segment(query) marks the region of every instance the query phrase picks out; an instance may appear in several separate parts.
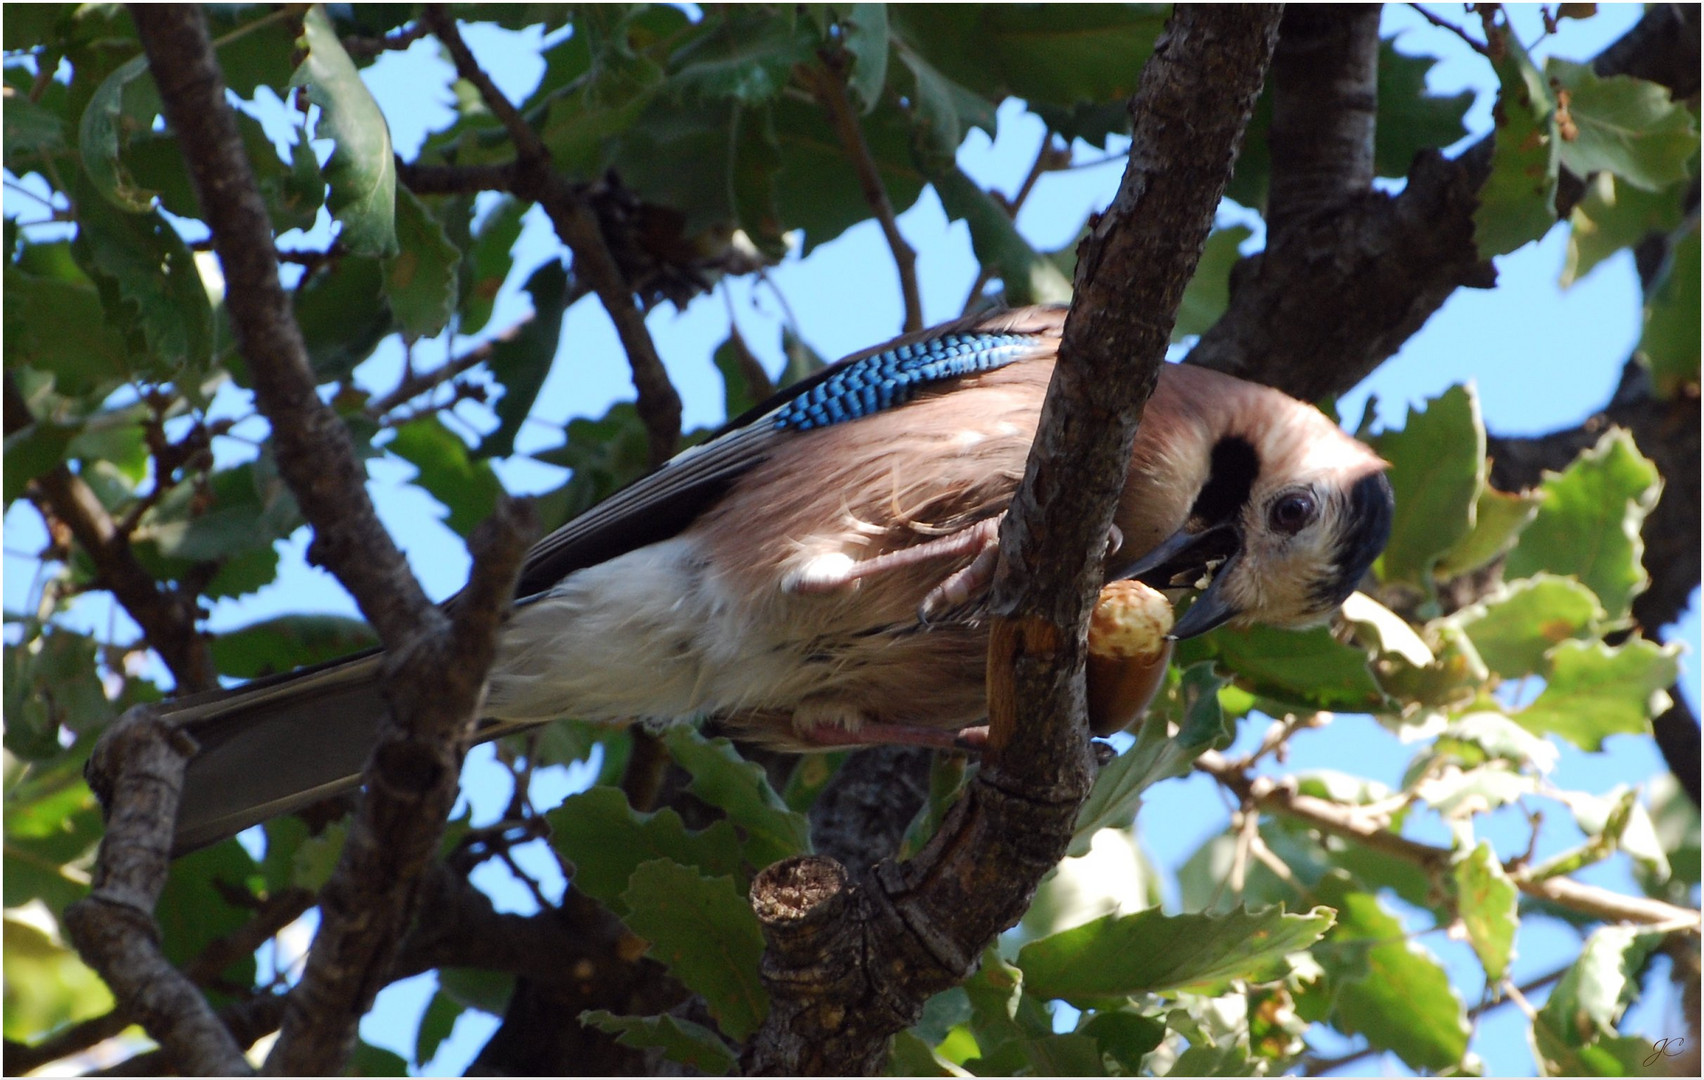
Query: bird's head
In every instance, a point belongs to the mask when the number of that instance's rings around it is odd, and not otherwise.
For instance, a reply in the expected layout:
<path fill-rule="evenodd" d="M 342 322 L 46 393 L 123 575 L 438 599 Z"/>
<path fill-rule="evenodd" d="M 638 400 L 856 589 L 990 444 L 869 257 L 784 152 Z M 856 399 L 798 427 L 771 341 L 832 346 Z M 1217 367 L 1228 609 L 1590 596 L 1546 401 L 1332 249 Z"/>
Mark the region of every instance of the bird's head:
<path fill-rule="evenodd" d="M 1160 588 L 1198 583 L 1208 573 L 1212 579 L 1174 627 L 1172 636 L 1181 639 L 1201 634 L 1225 623 L 1303 628 L 1325 622 L 1354 589 L 1388 542 L 1394 509 L 1393 491 L 1383 472 L 1387 464 L 1316 411 L 1284 398 L 1294 409 L 1267 409 L 1262 417 L 1269 422 L 1220 436 L 1211 446 L 1207 476 L 1184 525 L 1122 573 Z"/>

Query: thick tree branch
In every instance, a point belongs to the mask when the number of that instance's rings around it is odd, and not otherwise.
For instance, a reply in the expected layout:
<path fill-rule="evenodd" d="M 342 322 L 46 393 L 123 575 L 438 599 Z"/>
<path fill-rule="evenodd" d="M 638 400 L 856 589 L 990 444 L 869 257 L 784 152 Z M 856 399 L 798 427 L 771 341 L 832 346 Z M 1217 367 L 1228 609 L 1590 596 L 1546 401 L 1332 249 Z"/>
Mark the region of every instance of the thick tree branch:
<path fill-rule="evenodd" d="M 1266 250 L 1242 261 L 1233 272 L 1231 300 L 1225 315 L 1201 339 L 1187 360 L 1271 385 L 1309 401 L 1349 390 L 1395 352 L 1458 287 L 1489 287 L 1496 280 L 1490 266 L 1478 258 L 1472 223 L 1479 188 L 1489 172 L 1491 140 L 1486 138 L 1452 162 L 1431 151 L 1417 157 L 1404 191 L 1395 198 L 1368 190 L 1342 204 L 1335 214 L 1272 231 Z M 1653 4 L 1639 24 L 1593 63 L 1599 75 L 1637 72 L 1683 96 L 1698 86 L 1698 6 Z M 1559 212 L 1566 214 L 1567 199 L 1559 199 Z"/>
<path fill-rule="evenodd" d="M 1063 854 L 1093 771 L 1083 704 L 1084 624 L 1094 597 L 1114 500 L 1123 483 L 1139 412 L 1155 382 L 1179 299 L 1198 258 L 1277 35 L 1278 7 L 1178 7 L 1145 67 L 1132 108 L 1136 121 L 1129 164 L 1118 196 L 1085 243 L 1078 263 L 1077 296 L 1025 479 L 1005 522 L 1004 559 L 991 604 L 995 620 L 989 667 L 990 749 L 977 776 L 923 852 L 904 864 L 885 862 L 855 879 L 831 859 L 813 856 L 784 862 L 761 873 L 751 892 L 769 945 L 762 968 L 773 1006 L 742 1060 L 747 1073 L 868 1073 L 879 1067 L 889 1035 L 914 1021 L 929 996 L 964 979 L 995 935 L 1019 919 L 1041 877 Z"/>
<path fill-rule="evenodd" d="M 1296 792 L 1293 788 L 1261 777 L 1251 777 L 1211 750 L 1198 757 L 1195 768 L 1215 778 L 1245 806 L 1291 818 L 1326 833 L 1347 839 L 1410 863 L 1435 876 L 1448 869 L 1454 854 L 1448 849 L 1410 840 L 1388 830 L 1353 807 Z M 1652 899 L 1624 894 L 1584 884 L 1565 877 L 1535 878 L 1526 867 L 1510 862 L 1504 868 L 1521 892 L 1597 919 L 1645 925 L 1659 925 L 1696 934 L 1700 933 L 1700 913 Z"/>
<path fill-rule="evenodd" d="M 924 329 L 924 319 L 916 268 L 916 253 L 899 230 L 896 214 L 848 93 L 842 61 L 832 54 L 823 54 L 820 67 L 803 66 L 798 69 L 827 115 L 830 126 L 855 172 L 865 201 L 882 230 L 896 267 L 904 306 L 904 332 L 911 333 Z"/>
<path fill-rule="evenodd" d="M 496 645 L 497 630 L 507 610 L 527 544 L 536 528 L 529 506 L 505 499 L 469 541 L 476 568 L 467 587 L 458 596 L 447 632 L 420 637 L 412 650 L 387 653 L 385 689 L 391 717 L 363 774 L 365 793 L 336 871 L 319 896 L 322 921 L 301 980 L 290 995 L 279 1040 L 267 1063 L 268 1073 L 319 1074 L 339 1067 L 353 1047 L 357 1023 L 386 981 L 402 936 L 418 903 L 418 880 L 435 856 L 444 823 L 456 798 L 462 756 Z"/>
<path fill-rule="evenodd" d="M 1286 9 L 1272 66 L 1271 174 L 1266 217 L 1270 233 L 1282 232 L 1292 219 L 1327 214 L 1368 190 L 1374 175 L 1374 137 L 1376 133 L 1380 5 L 1291 5 Z"/>
<path fill-rule="evenodd" d="M 79 953 L 112 989 L 122 1011 L 139 1023 L 186 1072 L 208 1075 L 245 1075 L 252 1072 L 241 1051 L 194 984 L 170 964 L 160 950 L 160 929 L 152 914 L 167 878 L 171 841 L 185 766 L 196 748 L 186 736 L 139 707 L 120 717 L 97 745 L 88 767 L 90 782 L 109 811 L 89 895 L 65 910 L 64 925 Z"/>
<path fill-rule="evenodd" d="M 199 612 L 194 596 L 177 589 L 161 586 L 137 559 L 126 532 L 117 525 L 86 483 L 62 462 L 32 482 L 30 490 L 31 500 L 44 515 L 63 524 L 97 569 L 99 586 L 109 590 L 141 629 L 148 643 L 168 666 L 181 692 L 208 689 L 216 684 L 216 672 L 207 642 L 197 627 Z M 36 422 L 10 373 L 4 376 L 5 411 L 4 430 L 8 437 Z"/>
<path fill-rule="evenodd" d="M 348 432 L 338 417 L 321 403 L 288 300 L 279 283 L 269 220 L 250 169 L 199 7 L 139 6 L 132 11 L 169 121 L 180 142 L 227 280 L 227 306 L 255 384 L 257 403 L 270 422 L 278 465 L 315 532 L 313 552 L 346 585 L 387 646 L 384 690 L 391 708 L 363 777 L 366 793 L 336 872 L 321 895 L 321 924 L 302 979 L 289 995 L 281 1033 L 267 1067 L 276 1071 L 311 1074 L 339 1071 L 354 1044 L 356 1024 L 376 993 L 409 917 L 418 875 L 432 857 L 455 794 L 461 755 L 532 523 L 530 513 L 507 501 L 473 537 L 475 572 L 452 615 L 431 605 L 373 512 Z"/>
<path fill-rule="evenodd" d="M 227 283 L 226 303 L 241 350 L 251 369 L 258 407 L 271 423 L 273 448 L 281 471 L 315 533 L 311 557 L 333 571 L 354 597 L 363 614 L 388 645 L 402 645 L 421 628 L 433 624 L 437 614 L 377 518 L 364 487 L 365 476 L 346 428 L 336 414 L 320 401 L 290 300 L 279 281 L 270 221 L 224 93 L 224 80 L 209 50 L 201 12 L 182 6 L 139 5 L 133 12 L 169 120 L 183 148 Z"/>

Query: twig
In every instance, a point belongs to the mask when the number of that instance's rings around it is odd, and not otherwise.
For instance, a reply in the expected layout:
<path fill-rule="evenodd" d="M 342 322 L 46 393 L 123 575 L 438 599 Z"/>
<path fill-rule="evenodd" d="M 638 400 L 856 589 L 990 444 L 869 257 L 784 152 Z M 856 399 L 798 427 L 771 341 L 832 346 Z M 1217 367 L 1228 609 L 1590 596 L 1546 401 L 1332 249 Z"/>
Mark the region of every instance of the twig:
<path fill-rule="evenodd" d="M 421 21 L 440 41 L 449 53 L 458 75 L 476 88 L 486 105 L 506 129 L 522 162 L 548 161 L 549 153 L 537 134 L 479 65 L 460 34 L 454 17 L 440 4 L 427 4 L 422 7 Z"/>
<path fill-rule="evenodd" d="M 1474 39 L 1462 28 L 1431 13 L 1418 3 L 1409 3 L 1409 7 L 1434 26 L 1452 33 L 1480 55 L 1490 57 L 1490 51 L 1486 45 Z"/>
<path fill-rule="evenodd" d="M 167 665 L 181 690 L 204 690 L 216 684 L 216 672 L 207 643 L 197 628 L 198 612 L 193 596 L 176 589 L 163 588 L 139 561 L 126 536 L 85 482 L 62 462 L 31 482 L 32 500 L 45 515 L 62 523 L 95 565 L 101 586 L 111 591 L 122 607 L 140 626 L 149 643 Z M 4 377 L 5 431 L 8 436 L 36 422 L 9 372 Z"/>
<path fill-rule="evenodd" d="M 134 1022 L 122 1008 L 115 1008 L 105 1014 L 80 1022 L 58 1032 L 35 1045 L 23 1045 L 8 1040 L 5 1045 L 4 1072 L 11 1076 L 20 1076 L 50 1063 L 86 1050 L 121 1033 Z"/>
<path fill-rule="evenodd" d="M 1374 823 L 1361 809 L 1298 793 L 1262 777 L 1250 778 L 1212 750 L 1198 757 L 1195 768 L 1215 778 L 1247 804 L 1302 821 L 1325 832 L 1354 841 L 1405 860 L 1433 875 L 1449 868 L 1453 857 L 1451 850 L 1410 840 Z M 1603 920 L 1656 926 L 1698 934 L 1700 930 L 1700 913 L 1652 899 L 1624 895 L 1562 877 L 1536 878 L 1515 858 L 1503 866 L 1516 886 L 1527 894 Z"/>
<path fill-rule="evenodd" d="M 1054 133 L 1050 129 L 1045 134 L 1035 159 L 1019 190 L 1011 200 L 995 199 L 1014 221 L 1042 175 L 1049 171 L 1070 167 L 1071 152 L 1069 147 L 1059 149 L 1053 145 Z M 974 311 L 984 289 L 995 275 L 991 267 L 983 266 L 968 294 L 960 314 L 967 317 Z M 1118 159 L 1108 157 L 1107 161 Z"/>
<path fill-rule="evenodd" d="M 418 22 L 379 38 L 353 36 L 342 38 L 343 48 L 353 57 L 375 56 L 385 52 L 406 50 L 416 41 L 427 35 L 431 31 L 422 23 Z"/>
<path fill-rule="evenodd" d="M 407 372 L 391 391 L 369 402 L 365 410 L 368 416 L 374 419 L 382 418 L 396 408 L 452 380 L 489 359 L 499 343 L 513 340 L 532 319 L 531 314 L 495 335 L 489 340 L 427 372 Z"/>
<path fill-rule="evenodd" d="M 407 162 L 397 158 L 398 179 L 417 195 L 461 194 L 488 191 L 513 191 L 517 166 L 513 163 L 482 165 L 423 165 Z"/>
<path fill-rule="evenodd" d="M 614 323 L 630 362 L 637 394 L 636 407 L 649 435 L 651 465 L 659 465 L 673 455 L 679 440 L 681 404 L 633 298 L 633 293 L 609 250 L 599 222 L 579 190 L 551 171 L 549 151 L 526 121 L 477 64 L 448 13 L 439 5 L 428 5 L 422 17 L 451 54 L 459 75 L 474 85 L 495 116 L 504 124 L 516 146 L 517 158 L 508 178 L 510 191 L 543 205 L 563 243 L 572 250 L 574 273 L 590 283 Z"/>
<path fill-rule="evenodd" d="M 264 901 L 251 919 L 230 933 L 210 943 L 185 970 L 185 976 L 199 985 L 207 985 L 233 963 L 254 953 L 259 947 L 309 910 L 315 903 L 314 893 L 306 888 L 293 887 L 282 890 Z"/>
<path fill-rule="evenodd" d="M 916 253 L 900 232 L 894 210 L 848 94 L 840 65 L 833 56 L 824 54 L 820 66 L 800 68 L 813 94 L 826 111 L 831 125 L 856 174 L 865 200 L 880 226 L 896 265 L 904 304 L 904 330 L 909 333 L 923 330 L 924 319 L 916 268 Z"/>

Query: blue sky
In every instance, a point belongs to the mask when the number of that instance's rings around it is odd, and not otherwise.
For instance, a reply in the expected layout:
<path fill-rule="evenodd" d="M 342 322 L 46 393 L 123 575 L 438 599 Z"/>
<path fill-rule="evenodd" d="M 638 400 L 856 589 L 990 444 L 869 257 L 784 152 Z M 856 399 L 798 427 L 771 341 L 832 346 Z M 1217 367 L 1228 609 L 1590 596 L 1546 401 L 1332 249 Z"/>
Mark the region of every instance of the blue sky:
<path fill-rule="evenodd" d="M 1351 422 L 1374 395 L 1381 422 L 1400 427 L 1406 409 L 1464 380 L 1476 383 L 1488 427 L 1501 434 L 1535 434 L 1574 424 L 1606 402 L 1639 334 L 1639 289 L 1629 255 L 1619 255 L 1565 292 L 1557 287 L 1568 234 L 1558 227 L 1545 240 L 1500 259 L 1496 291 L 1460 291 L 1393 359 L 1339 404 Z M 709 359 L 733 319 L 773 372 L 781 367 L 778 336 L 783 296 L 812 347 L 830 359 L 897 334 L 901 317 L 894 266 L 876 226 L 868 223 L 770 273 L 773 288 L 741 280 L 679 312 L 665 305 L 647 320 L 685 404 L 687 426 L 713 425 L 723 420 L 721 381 Z M 557 446 L 562 424 L 572 417 L 601 415 L 611 403 L 633 396 L 628 370 L 606 315 L 589 299 L 569 312 L 557 363 L 517 444 L 523 454 Z M 370 486 L 383 517 L 433 596 L 447 596 L 464 581 L 468 561 L 460 540 L 438 522 L 443 512 L 428 495 L 402 486 L 413 470 L 396 462 L 377 461 Z M 408 157 L 427 132 L 450 121 L 448 68 L 428 41 L 369 68 L 366 78 L 389 116 L 398 150 Z M 931 323 L 957 316 L 977 272 L 965 226 L 948 222 L 932 191 L 899 219 L 917 259 L 926 316 Z M 1173 869 L 1229 819 L 1212 781 L 1196 777 L 1160 785 L 1147 800 L 1138 829 L 1157 863 Z M 1039 249 L 1057 249 L 1074 237 L 1088 211 L 1105 206 L 1123 170 L 1117 159 L 1043 178 L 1019 218 L 1019 228 Z M 1288 770 L 1334 768 L 1397 784 L 1412 752 L 1368 719 L 1346 718 L 1296 739 Z M 1488 63 L 1405 7 L 1389 5 L 1384 24 L 1404 52 L 1445 56 L 1430 78 L 1433 91 L 1475 90 L 1480 96 L 1467 121 L 1474 137 L 1489 129 L 1492 76 Z M 274 614 L 307 609 L 354 613 L 346 593 L 301 559 L 306 537 L 300 533 L 286 545 L 285 570 L 277 584 L 249 599 L 217 605 L 211 625 L 228 630 Z M 959 158 L 972 177 L 1008 193 L 1016 191 L 1042 137 L 1041 124 L 1010 102 L 1000 110 L 997 140 L 973 132 Z M 1638 783 L 1663 768 L 1649 740 L 1621 737 L 1599 756 L 1564 749 L 1554 783 L 1599 792 L 1616 783 Z M 525 97 L 542 72 L 538 36 L 471 27 L 465 33 L 477 56 L 512 100 Z M 431 975 L 387 990 L 362 1028 L 367 1039 L 411 1056 L 414 1026 L 433 987 Z M 1587 59 L 1638 19 L 1639 5 L 1605 5 L 1602 13 L 1538 44 L 1537 54 Z M 1507 1007 L 1485 1020 L 1473 1044 L 1492 1072 L 1524 1074 L 1532 1069 L 1521 1014 Z M 16 508 L 6 519 L 5 601 L 8 611 L 28 610 L 33 566 L 22 554 L 39 548 L 41 530 L 31 511 Z M 490 324 L 494 331 L 512 323 L 528 310 L 519 286 L 535 266 L 560 252 L 537 211 L 529 216 L 513 273 Z M 1572 932 L 1529 918 L 1518 942 L 1517 980 L 1551 969 L 1578 944 Z M 425 1072 L 461 1072 L 496 1022 L 470 1012 Z M 506 774 L 481 750 L 469 766 L 468 787 L 476 815 L 495 816 L 508 797 Z M 520 460 L 498 466 L 516 492 L 548 491 L 566 476 L 561 469 Z M 1476 965 L 1466 947 L 1433 933 L 1422 942 L 1445 959 L 1457 984 L 1475 988 Z M 403 356 L 393 341 L 359 372 L 361 384 L 381 393 L 394 384 Z M 82 602 L 75 622 L 125 639 L 136 632 L 108 603 Z M 1699 698 L 1697 594 L 1676 638 L 1687 643 L 1684 680 L 1694 704 Z M 529 911 L 532 897 L 517 883 L 494 870 L 483 880 L 503 907 Z M 545 806 L 586 780 L 557 768 L 535 782 L 535 800 Z M 554 893 L 563 885 L 552 860 L 537 852 L 524 864 Z M 418 343 L 414 362 L 424 368 L 470 342 Z M 1516 8 L 1516 26 L 1525 42 L 1541 36 L 1536 8 Z M 471 432 L 492 426 L 483 409 L 465 405 L 459 412 Z M 1626 868 L 1611 864 L 1592 880 L 1626 887 Z M 1642 1029 L 1661 1035 L 1661 1004 L 1653 1003 Z M 1446 842 L 1441 824 L 1421 822 L 1419 838 Z M 1525 834 L 1500 826 L 1489 833 L 1500 846 Z M 1222 219 L 1257 225 L 1252 216 L 1230 205 Z M 221 409 L 247 411 L 239 395 L 223 395 Z M 1461 21 L 1460 6 L 1435 5 L 1440 16 Z M 231 461 L 246 452 L 234 441 L 219 450 Z M 1572 839 L 1564 827 L 1548 843 L 1562 847 Z M 1249 724 L 1243 737 L 1258 740 L 1261 725 Z M 1079 159 L 1097 159 L 1099 151 L 1080 147 Z"/>

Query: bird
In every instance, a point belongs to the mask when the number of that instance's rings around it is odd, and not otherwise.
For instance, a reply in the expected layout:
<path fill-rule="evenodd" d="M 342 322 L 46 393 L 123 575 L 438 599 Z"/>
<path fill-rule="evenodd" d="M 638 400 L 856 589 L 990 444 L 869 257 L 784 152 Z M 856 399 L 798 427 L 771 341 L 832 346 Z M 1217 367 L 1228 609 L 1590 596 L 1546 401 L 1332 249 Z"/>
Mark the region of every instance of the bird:
<path fill-rule="evenodd" d="M 614 723 L 710 718 L 738 737 L 783 750 L 804 752 L 887 743 L 948 746 L 985 717 L 986 597 L 998 551 L 998 525 L 1021 479 L 1056 356 L 1067 309 L 1027 307 L 962 319 L 861 351 L 786 389 L 539 541 L 527 555 L 488 677 L 476 738 L 490 738 L 565 717 Z M 1302 628 L 1326 622 L 1362 579 L 1388 540 L 1395 502 L 1382 459 L 1315 408 L 1275 390 L 1196 366 L 1166 363 L 1142 418 L 1108 540 L 1104 574 L 1194 596 L 1170 634 L 1185 639 L 1225 624 Z M 200 746 L 187 766 L 174 847 L 186 852 L 358 784 L 383 712 L 378 651 L 178 699 L 161 712 Z"/>

